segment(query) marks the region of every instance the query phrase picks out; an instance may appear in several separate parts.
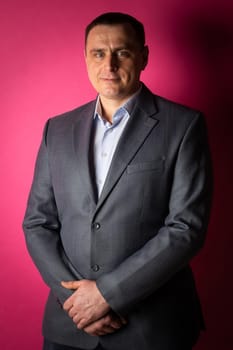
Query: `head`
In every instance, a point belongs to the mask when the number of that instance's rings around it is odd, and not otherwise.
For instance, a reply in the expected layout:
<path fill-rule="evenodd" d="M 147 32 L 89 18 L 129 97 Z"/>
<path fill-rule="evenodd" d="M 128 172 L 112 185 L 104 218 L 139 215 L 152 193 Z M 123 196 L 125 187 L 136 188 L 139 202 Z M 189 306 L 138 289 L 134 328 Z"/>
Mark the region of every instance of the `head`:
<path fill-rule="evenodd" d="M 111 12 L 101 15 L 95 19 L 87 26 L 85 34 L 85 56 L 89 78 L 92 84 L 102 99 L 109 99 L 122 102 L 131 96 L 140 87 L 140 75 L 142 70 L 146 67 L 148 58 L 148 48 L 145 44 L 145 35 L 143 25 L 135 18 L 127 14 Z"/>
<path fill-rule="evenodd" d="M 101 15 L 96 18 L 86 27 L 85 34 L 85 46 L 86 46 L 89 33 L 91 29 L 98 25 L 109 25 L 107 26 L 119 25 L 130 24 L 135 33 L 135 35 L 137 39 L 137 41 L 142 49 L 145 45 L 145 36 L 144 27 L 142 23 L 140 22 L 135 18 L 127 14 L 118 12 L 109 12 Z"/>

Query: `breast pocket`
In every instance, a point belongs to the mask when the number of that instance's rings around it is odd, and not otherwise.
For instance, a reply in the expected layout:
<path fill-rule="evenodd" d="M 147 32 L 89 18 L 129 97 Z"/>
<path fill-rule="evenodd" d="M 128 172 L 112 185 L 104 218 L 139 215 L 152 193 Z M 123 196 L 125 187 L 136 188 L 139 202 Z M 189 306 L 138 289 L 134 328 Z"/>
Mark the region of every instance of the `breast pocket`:
<path fill-rule="evenodd" d="M 128 165 L 127 169 L 127 173 L 130 174 L 136 173 L 137 172 L 156 171 L 162 171 L 164 168 L 165 162 L 165 158 L 161 158 L 153 161 L 147 162 L 142 162 Z"/>

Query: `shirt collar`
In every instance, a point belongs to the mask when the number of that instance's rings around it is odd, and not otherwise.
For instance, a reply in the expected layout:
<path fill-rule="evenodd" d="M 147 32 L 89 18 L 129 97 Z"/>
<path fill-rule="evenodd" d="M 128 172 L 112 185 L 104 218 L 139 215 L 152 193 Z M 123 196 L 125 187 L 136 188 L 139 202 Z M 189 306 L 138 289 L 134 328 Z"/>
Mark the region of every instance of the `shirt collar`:
<path fill-rule="evenodd" d="M 119 115 L 120 110 L 123 110 L 125 114 L 126 113 L 131 114 L 137 97 L 141 91 L 142 87 L 142 84 L 141 84 L 139 89 L 121 106 L 119 107 L 115 113 L 115 115 Z M 102 116 L 102 108 L 99 95 L 98 95 L 95 108 L 94 117 L 95 118 L 97 117 L 103 121 L 104 121 L 104 118 Z M 121 112 L 120 114 L 122 114 Z"/>

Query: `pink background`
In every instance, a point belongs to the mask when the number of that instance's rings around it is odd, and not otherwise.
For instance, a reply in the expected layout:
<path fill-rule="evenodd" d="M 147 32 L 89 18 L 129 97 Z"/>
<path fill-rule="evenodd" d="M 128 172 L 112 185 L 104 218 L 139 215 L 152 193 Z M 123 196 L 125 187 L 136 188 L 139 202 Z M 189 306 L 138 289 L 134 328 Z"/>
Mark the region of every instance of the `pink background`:
<path fill-rule="evenodd" d="M 0 171 L 0 213 L 1 217 L 0 254 L 1 299 L 0 306 L 0 348 L 4 350 L 22 349 L 27 350 L 39 350 L 42 342 L 40 330 L 44 303 L 47 295 L 47 290 L 30 259 L 26 250 L 21 225 L 32 177 L 35 158 L 41 137 L 43 126 L 47 118 L 75 107 L 94 97 L 95 93 L 88 82 L 83 57 L 83 36 L 85 25 L 94 17 L 105 11 L 123 11 L 134 15 L 145 24 L 150 53 L 149 65 L 143 76 L 144 81 L 155 93 L 202 110 L 206 115 L 215 170 L 215 194 L 209 232 L 205 247 L 199 255 L 194 259 L 193 264 L 207 325 L 207 331 L 202 336 L 196 350 L 233 350 L 233 328 L 232 247 L 233 243 L 232 226 L 232 172 L 230 148 L 232 141 L 232 132 L 233 100 L 232 96 L 233 74 L 232 70 L 233 58 L 233 2 L 229 0 L 136 0 L 132 1 L 78 0 L 9 0 L 0 2 L 0 31 L 1 35 L 0 52 L 0 97 L 1 124 Z"/>

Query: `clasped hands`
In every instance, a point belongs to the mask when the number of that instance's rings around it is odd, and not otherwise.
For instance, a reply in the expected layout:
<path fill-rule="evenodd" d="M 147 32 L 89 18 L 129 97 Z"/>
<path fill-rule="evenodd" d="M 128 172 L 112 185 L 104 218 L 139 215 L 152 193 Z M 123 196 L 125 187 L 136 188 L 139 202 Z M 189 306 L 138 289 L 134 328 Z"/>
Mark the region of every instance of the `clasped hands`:
<path fill-rule="evenodd" d="M 63 308 L 76 325 L 78 329 L 82 329 L 87 333 L 94 336 L 99 336 L 112 333 L 119 329 L 127 323 L 125 319 L 121 317 L 112 311 L 109 305 L 104 298 L 97 287 L 95 281 L 87 280 L 81 280 L 77 281 L 61 282 L 62 286 L 67 289 L 74 290 L 73 294 L 63 303 Z"/>

